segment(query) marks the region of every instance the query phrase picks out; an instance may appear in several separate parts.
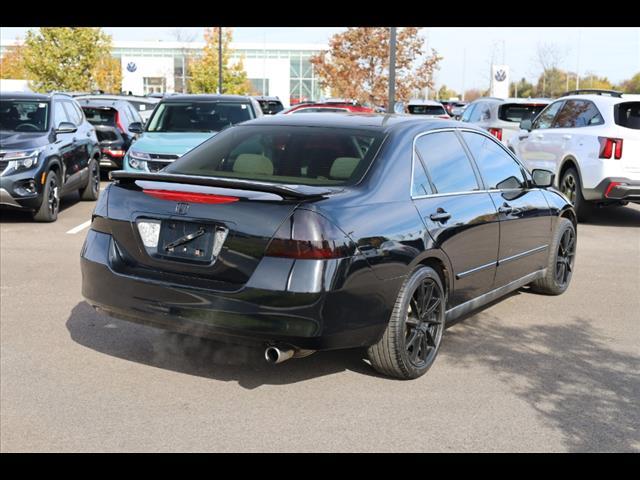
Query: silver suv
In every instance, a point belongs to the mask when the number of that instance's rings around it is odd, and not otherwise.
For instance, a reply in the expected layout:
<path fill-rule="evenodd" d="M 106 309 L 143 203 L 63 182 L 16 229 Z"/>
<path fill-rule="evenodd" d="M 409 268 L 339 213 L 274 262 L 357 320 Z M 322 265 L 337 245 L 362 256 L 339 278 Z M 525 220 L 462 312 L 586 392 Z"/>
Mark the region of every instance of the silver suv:
<path fill-rule="evenodd" d="M 512 98 L 505 99 L 492 97 L 484 97 L 476 100 L 468 105 L 462 114 L 461 121 L 472 123 L 487 130 L 506 145 L 509 139 L 520 131 L 520 121 L 528 119 L 533 120 L 551 101 L 550 99 Z"/>

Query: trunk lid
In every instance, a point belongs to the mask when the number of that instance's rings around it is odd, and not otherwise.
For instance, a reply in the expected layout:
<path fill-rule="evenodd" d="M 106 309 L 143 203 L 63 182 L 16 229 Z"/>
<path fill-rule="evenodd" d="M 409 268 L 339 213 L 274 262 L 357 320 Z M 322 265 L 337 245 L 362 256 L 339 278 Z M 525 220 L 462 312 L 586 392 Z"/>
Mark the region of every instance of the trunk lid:
<path fill-rule="evenodd" d="M 237 290 L 247 282 L 263 256 L 269 242 L 280 226 L 301 202 L 313 198 L 318 199 L 327 189 L 312 187 L 299 190 L 289 187 L 262 183 L 179 175 L 114 172 L 115 183 L 110 189 L 108 200 L 108 218 L 100 220 L 113 237 L 112 267 L 121 273 L 180 284 L 222 290 Z M 146 246 L 141 228 L 159 229 L 157 248 Z"/>

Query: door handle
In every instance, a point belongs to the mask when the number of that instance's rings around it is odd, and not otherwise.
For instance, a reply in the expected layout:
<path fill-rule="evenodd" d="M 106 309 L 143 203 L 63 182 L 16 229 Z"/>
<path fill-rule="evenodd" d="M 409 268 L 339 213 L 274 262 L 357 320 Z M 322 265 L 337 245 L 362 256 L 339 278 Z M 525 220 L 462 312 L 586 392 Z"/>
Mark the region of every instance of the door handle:
<path fill-rule="evenodd" d="M 447 212 L 440 208 L 436 211 L 437 212 L 431 214 L 429 217 L 432 221 L 445 222 L 449 219 L 451 218 L 451 214 Z"/>
<path fill-rule="evenodd" d="M 521 213 L 523 209 L 519 208 L 516 208 L 512 207 L 508 204 L 505 202 L 502 206 L 498 208 L 498 212 L 507 215 L 517 215 Z"/>
<path fill-rule="evenodd" d="M 567 134 L 565 135 L 563 135 L 562 138 L 566 140 L 570 140 L 572 137 L 571 135 Z"/>
<path fill-rule="evenodd" d="M 544 135 L 542 134 L 535 134 L 534 137 L 540 139 L 544 138 Z"/>

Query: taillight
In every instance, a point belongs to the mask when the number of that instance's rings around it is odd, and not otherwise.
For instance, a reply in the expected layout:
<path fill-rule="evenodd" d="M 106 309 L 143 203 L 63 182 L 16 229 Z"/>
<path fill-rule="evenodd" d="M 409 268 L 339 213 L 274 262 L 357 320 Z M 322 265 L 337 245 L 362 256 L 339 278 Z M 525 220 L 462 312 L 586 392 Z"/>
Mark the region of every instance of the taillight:
<path fill-rule="evenodd" d="M 193 192 L 186 192 L 165 190 L 149 189 L 143 189 L 144 193 L 158 199 L 182 202 L 196 203 L 213 204 L 222 204 L 235 202 L 239 200 L 238 197 L 218 195 Z"/>
<path fill-rule="evenodd" d="M 615 138 L 598 137 L 599 142 L 600 146 L 599 158 L 610 159 L 613 153 L 614 159 L 621 159 L 622 155 L 623 139 Z"/>
<path fill-rule="evenodd" d="M 102 151 L 103 153 L 108 154 L 113 157 L 117 157 L 119 158 L 124 156 L 126 151 L 122 150 L 113 150 L 109 148 L 103 148 Z"/>
<path fill-rule="evenodd" d="M 300 259 L 327 259 L 351 256 L 355 253 L 355 244 L 348 238 L 346 234 L 321 215 L 307 210 L 297 210 L 279 228 L 267 247 L 265 255 L 273 257 L 282 257 Z"/>
<path fill-rule="evenodd" d="M 124 126 L 122 125 L 119 113 L 117 110 L 115 113 L 115 122 L 120 132 L 124 134 L 125 132 Z"/>
<path fill-rule="evenodd" d="M 502 139 L 502 129 L 500 128 L 489 128 L 488 130 L 490 134 L 494 136 L 499 140 L 501 141 Z"/>

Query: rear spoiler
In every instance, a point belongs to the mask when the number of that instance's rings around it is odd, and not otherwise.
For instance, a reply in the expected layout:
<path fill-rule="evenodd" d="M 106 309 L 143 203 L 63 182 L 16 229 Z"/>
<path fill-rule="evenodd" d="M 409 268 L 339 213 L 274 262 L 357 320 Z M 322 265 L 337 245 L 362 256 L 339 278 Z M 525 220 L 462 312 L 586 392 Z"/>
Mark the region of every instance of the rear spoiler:
<path fill-rule="evenodd" d="M 109 178 L 120 183 L 133 183 L 137 180 L 164 182 L 238 189 L 258 191 L 278 194 L 285 198 L 292 199 L 307 199 L 323 197 L 336 191 L 325 187 L 320 187 L 305 185 L 286 185 L 255 181 L 251 180 L 231 179 L 219 177 L 209 177 L 189 175 L 161 173 L 135 172 L 120 170 L 110 172 Z"/>

